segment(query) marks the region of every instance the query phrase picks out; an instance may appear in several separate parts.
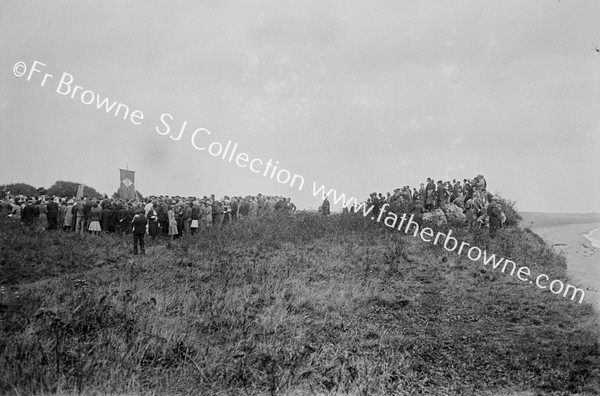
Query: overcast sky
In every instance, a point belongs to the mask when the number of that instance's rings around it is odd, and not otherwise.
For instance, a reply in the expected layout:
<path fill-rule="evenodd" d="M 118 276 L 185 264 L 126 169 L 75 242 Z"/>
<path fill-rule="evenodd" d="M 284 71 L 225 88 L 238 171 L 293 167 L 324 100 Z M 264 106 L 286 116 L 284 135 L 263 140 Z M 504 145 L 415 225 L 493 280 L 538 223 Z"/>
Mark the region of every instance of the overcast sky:
<path fill-rule="evenodd" d="M 0 1 L 0 183 L 21 182 L 48 187 L 57 180 L 79 181 L 110 195 L 119 188 L 118 167 L 136 170 L 136 185 L 141 194 L 210 195 L 280 194 L 291 197 L 301 208 L 316 208 L 322 199 L 312 197 L 313 182 L 364 199 L 371 191 L 386 192 L 403 185 L 417 186 L 428 177 L 445 180 L 470 178 L 483 173 L 491 191 L 517 201 L 520 210 L 551 212 L 600 212 L 600 52 L 600 3 L 596 1 L 235 1 Z M 279 161 L 279 167 L 306 179 L 302 190 L 252 172 L 242 158 L 243 167 L 208 154 L 208 144 L 215 142 L 236 144 L 251 159 Z M 118 117 L 85 103 L 100 96 L 143 113 L 143 120 Z M 61 85 L 66 95 L 57 92 L 63 72 L 72 75 L 73 83 Z M 19 78 L 13 69 L 18 62 L 24 62 L 26 74 Z M 26 80 L 35 60 L 43 65 Z M 168 112 L 169 135 L 160 118 Z M 179 141 L 175 138 L 186 120 L 188 125 Z M 200 127 L 194 143 L 205 151 L 194 149 L 192 132 Z M 76 84 L 82 87 L 70 98 Z"/>

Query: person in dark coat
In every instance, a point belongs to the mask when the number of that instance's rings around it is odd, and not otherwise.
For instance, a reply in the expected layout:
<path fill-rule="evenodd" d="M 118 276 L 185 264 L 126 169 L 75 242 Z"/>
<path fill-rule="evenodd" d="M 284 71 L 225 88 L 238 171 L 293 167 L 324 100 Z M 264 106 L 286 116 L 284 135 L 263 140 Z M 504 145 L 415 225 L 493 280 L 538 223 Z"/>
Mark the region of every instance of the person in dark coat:
<path fill-rule="evenodd" d="M 88 230 L 90 223 L 90 217 L 91 211 L 95 202 L 95 200 L 91 201 L 92 200 L 87 200 L 89 201 L 86 201 L 83 207 L 83 215 L 85 223 L 85 230 Z"/>
<path fill-rule="evenodd" d="M 57 229 L 58 225 L 59 207 L 58 203 L 58 199 L 54 198 L 56 199 L 50 201 L 47 205 L 47 209 L 48 229 L 52 230 Z"/>
<path fill-rule="evenodd" d="M 473 187 L 469 180 L 465 179 L 463 181 L 463 189 L 465 198 L 465 202 L 473 198 Z"/>
<path fill-rule="evenodd" d="M 231 214 L 230 221 L 234 221 L 236 220 L 238 216 L 239 204 L 236 198 L 234 197 L 231 198 L 230 204 Z"/>
<path fill-rule="evenodd" d="M 113 220 L 114 212 L 111 204 L 109 203 L 108 205 L 104 205 L 103 208 L 101 218 L 101 224 L 102 230 L 103 232 L 107 232 L 111 231 L 111 220 Z M 114 233 L 114 225 L 112 230 Z"/>
<path fill-rule="evenodd" d="M 106 194 L 100 205 L 103 210 L 108 208 L 109 206 L 113 206 L 112 205 Z"/>
<path fill-rule="evenodd" d="M 169 206 L 165 201 L 164 199 L 161 199 L 156 210 L 157 212 L 158 221 L 161 229 L 162 234 L 168 234 L 169 223 L 168 214 Z"/>
<path fill-rule="evenodd" d="M 443 182 L 440 180 L 438 182 L 436 198 L 437 197 L 436 203 L 436 207 L 440 208 L 446 203 L 447 197 L 447 193 L 448 195 L 447 189 Z"/>
<path fill-rule="evenodd" d="M 118 211 L 117 216 L 118 232 L 121 233 L 126 232 L 129 228 L 129 222 L 127 221 L 128 215 L 128 208 L 125 206 L 121 206 L 121 207 Z"/>
<path fill-rule="evenodd" d="M 153 204 L 153 207 L 149 210 L 147 214 L 148 226 L 148 232 L 150 236 L 155 240 L 156 236 L 160 234 L 160 229 L 158 221 L 158 217 L 156 213 L 156 210 L 157 204 Z"/>
<path fill-rule="evenodd" d="M 145 217 L 143 208 L 140 208 L 137 213 L 132 220 L 131 223 L 133 226 L 133 246 L 134 254 L 137 255 L 138 253 L 138 244 L 139 244 L 142 255 L 145 255 L 145 247 L 144 240 L 146 231 L 146 227 L 148 223 L 146 216 Z"/>
<path fill-rule="evenodd" d="M 21 219 L 25 224 L 32 225 L 37 218 L 39 217 L 39 213 L 33 201 L 28 201 L 25 207 L 22 209 L 21 214 Z"/>
<path fill-rule="evenodd" d="M 279 197 L 278 200 L 275 205 L 275 210 L 277 214 L 281 214 L 284 212 L 285 206 L 285 202 L 282 197 Z"/>
<path fill-rule="evenodd" d="M 426 192 L 425 207 L 427 211 L 429 211 L 434 208 L 436 197 L 436 193 L 435 184 L 431 178 L 428 178 L 427 181 Z"/>
<path fill-rule="evenodd" d="M 121 202 L 117 201 L 112 204 L 112 212 L 108 220 L 108 228 L 109 232 L 116 232 L 118 231 L 119 221 L 119 212 L 122 207 Z"/>
<path fill-rule="evenodd" d="M 195 200 L 193 203 L 191 216 L 190 231 L 191 235 L 194 235 L 196 231 L 200 228 L 201 228 L 202 216 L 203 215 L 202 208 L 199 201 Z"/>

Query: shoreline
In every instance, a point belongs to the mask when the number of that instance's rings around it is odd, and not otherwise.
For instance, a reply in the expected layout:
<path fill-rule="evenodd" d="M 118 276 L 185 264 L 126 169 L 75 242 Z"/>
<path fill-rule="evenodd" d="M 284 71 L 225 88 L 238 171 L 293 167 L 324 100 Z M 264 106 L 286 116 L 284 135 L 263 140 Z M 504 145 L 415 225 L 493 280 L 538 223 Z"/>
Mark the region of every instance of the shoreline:
<path fill-rule="evenodd" d="M 556 225 L 541 227 L 532 226 L 531 230 L 541 237 L 552 246 L 557 253 L 563 252 L 565 256 L 567 264 L 567 271 L 572 280 L 578 287 L 582 287 L 585 292 L 584 301 L 592 303 L 596 311 L 600 312 L 600 248 L 595 247 L 584 235 L 595 229 L 600 228 L 600 222 L 594 223 L 587 223 Z"/>
<path fill-rule="evenodd" d="M 600 242 L 597 240 L 592 241 L 591 239 L 587 237 L 587 235 L 593 233 L 591 232 L 595 231 L 598 233 L 600 233 L 600 228 L 594 228 L 583 235 L 585 239 L 586 239 L 591 243 L 592 247 L 596 248 L 600 248 Z"/>

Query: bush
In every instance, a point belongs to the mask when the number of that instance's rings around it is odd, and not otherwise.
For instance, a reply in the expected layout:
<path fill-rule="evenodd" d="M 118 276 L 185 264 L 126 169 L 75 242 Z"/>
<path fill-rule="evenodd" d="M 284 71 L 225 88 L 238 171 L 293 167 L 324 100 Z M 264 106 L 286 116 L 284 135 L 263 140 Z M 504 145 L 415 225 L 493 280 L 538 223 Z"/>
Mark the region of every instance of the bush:
<path fill-rule="evenodd" d="M 78 188 L 80 183 L 65 181 L 56 181 L 46 192 L 47 195 L 62 197 L 72 197 L 76 196 Z M 89 197 L 98 199 L 102 199 L 103 196 L 97 191 L 93 188 L 88 186 L 84 186 L 83 195 Z"/>
<path fill-rule="evenodd" d="M 509 199 L 500 198 L 501 208 L 506 215 L 506 219 L 505 226 L 517 226 L 522 219 L 522 216 L 518 212 L 516 206 L 516 201 L 508 200 Z"/>
<path fill-rule="evenodd" d="M 13 183 L 11 184 L 2 185 L 0 189 L 2 192 L 2 199 L 5 193 L 10 192 L 12 196 L 19 195 L 30 196 L 38 194 L 38 190 L 34 187 L 30 185 L 23 183 Z"/>

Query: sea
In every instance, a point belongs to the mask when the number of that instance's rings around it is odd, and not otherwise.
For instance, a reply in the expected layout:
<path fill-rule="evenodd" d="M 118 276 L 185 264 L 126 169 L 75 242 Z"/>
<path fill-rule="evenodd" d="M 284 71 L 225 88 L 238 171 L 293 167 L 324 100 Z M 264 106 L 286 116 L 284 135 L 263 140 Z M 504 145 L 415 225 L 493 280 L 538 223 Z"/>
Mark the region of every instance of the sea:
<path fill-rule="evenodd" d="M 594 229 L 583 235 L 585 238 L 589 240 L 594 247 L 599 248 L 600 248 L 600 227 Z"/>

